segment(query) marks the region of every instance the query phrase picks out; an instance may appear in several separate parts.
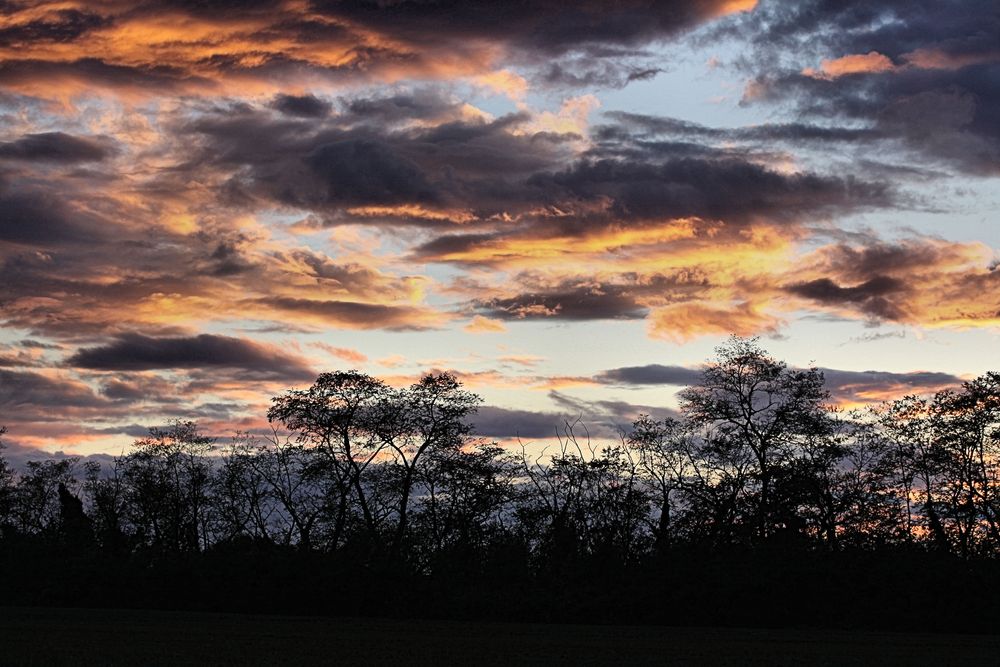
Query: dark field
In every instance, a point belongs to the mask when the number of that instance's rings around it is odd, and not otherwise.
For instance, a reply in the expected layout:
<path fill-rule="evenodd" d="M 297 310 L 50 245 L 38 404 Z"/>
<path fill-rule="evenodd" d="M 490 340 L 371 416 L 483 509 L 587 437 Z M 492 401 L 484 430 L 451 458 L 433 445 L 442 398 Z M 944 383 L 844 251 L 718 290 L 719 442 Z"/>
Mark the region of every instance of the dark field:
<path fill-rule="evenodd" d="M 0 612 L 0 665 L 286 665 L 337 664 L 343 665 L 548 664 L 783 665 L 1000 665 L 1000 636 L 841 632 L 833 631 L 723 629 L 479 623 L 320 618 L 148 611 L 2 608 Z"/>

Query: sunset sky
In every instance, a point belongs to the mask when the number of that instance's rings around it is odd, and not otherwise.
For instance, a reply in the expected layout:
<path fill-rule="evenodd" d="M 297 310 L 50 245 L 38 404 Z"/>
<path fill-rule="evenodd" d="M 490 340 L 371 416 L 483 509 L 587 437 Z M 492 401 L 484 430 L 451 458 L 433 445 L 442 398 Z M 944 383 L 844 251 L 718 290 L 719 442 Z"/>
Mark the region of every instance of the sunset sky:
<path fill-rule="evenodd" d="M 645 412 L 664 413 L 727 334 L 759 335 L 765 348 L 794 366 L 822 366 L 836 402 L 848 406 L 940 389 L 1000 366 L 1000 20 L 997 0 L 890 0 L 883 2 L 711 0 L 580 2 L 395 1 L 367 2 L 13 2 L 0 2 L 0 412 L 13 455 L 119 453 L 148 428 L 178 418 L 195 419 L 214 436 L 263 427 L 270 396 L 311 382 L 320 371 L 356 368 L 400 386 L 431 370 L 450 370 L 485 400 L 477 431 L 499 440 L 549 438 L 563 419 L 580 417 L 602 436 Z"/>

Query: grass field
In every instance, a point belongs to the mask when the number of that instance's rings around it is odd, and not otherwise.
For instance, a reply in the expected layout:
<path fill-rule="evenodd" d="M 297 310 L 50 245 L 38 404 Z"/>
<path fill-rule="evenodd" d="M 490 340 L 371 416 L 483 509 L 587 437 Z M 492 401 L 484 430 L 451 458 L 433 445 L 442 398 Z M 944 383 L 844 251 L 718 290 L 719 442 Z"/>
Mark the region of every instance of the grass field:
<path fill-rule="evenodd" d="M 535 664 L 540 665 L 652 664 L 669 665 L 987 665 L 1000 665 L 1000 636 L 984 636 L 806 631 L 480 623 L 346 619 L 148 611 L 68 609 L 0 608 L 0 665 L 437 665 L 460 664 L 501 665 Z"/>

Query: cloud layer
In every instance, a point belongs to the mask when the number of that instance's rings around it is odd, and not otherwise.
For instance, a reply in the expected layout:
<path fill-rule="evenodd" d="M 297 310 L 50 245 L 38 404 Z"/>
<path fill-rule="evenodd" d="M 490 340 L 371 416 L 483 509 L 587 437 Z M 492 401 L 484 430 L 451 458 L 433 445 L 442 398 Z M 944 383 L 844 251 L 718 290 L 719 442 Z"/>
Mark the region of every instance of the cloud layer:
<path fill-rule="evenodd" d="M 698 372 L 690 366 L 636 362 L 626 341 L 576 370 L 522 335 L 532 327 L 616 327 L 671 352 L 692 341 L 727 334 L 785 336 L 803 321 L 901 327 L 918 333 L 991 331 L 1000 324 L 1000 270 L 987 232 L 922 227 L 911 220 L 993 209 L 980 195 L 1000 174 L 1000 14 L 992 1 L 854 3 L 693 0 L 562 3 L 257 1 L 249 3 L 147 2 L 54 3 L 23 0 L 6 3 L 0 19 L 0 176 L 0 419 L 20 427 L 22 445 L 101 443 L 177 415 L 195 416 L 220 429 L 257 426 L 269 393 L 306 382 L 326 365 L 348 364 L 410 380 L 419 366 L 451 369 L 501 403 L 506 391 L 542 397 L 537 411 L 494 406 L 479 416 L 485 435 L 543 437 L 564 416 L 590 410 L 609 432 L 637 409 L 614 391 L 691 382 Z M 846 404 L 950 385 L 950 373 L 828 371 L 836 397 Z M 700 79 L 726 71 L 730 115 L 695 112 Z M 680 73 L 688 77 L 684 90 L 663 88 Z"/>

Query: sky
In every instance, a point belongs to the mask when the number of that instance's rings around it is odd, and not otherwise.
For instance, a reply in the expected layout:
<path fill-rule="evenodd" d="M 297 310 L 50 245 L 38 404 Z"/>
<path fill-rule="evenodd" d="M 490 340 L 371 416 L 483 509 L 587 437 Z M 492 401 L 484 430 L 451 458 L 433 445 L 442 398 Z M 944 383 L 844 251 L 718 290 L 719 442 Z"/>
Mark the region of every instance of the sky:
<path fill-rule="evenodd" d="M 268 400 L 286 389 L 308 386 L 321 371 L 356 368 L 402 387 L 427 372 L 451 371 L 485 402 L 475 421 L 480 434 L 503 441 L 549 439 L 566 419 L 581 419 L 603 438 L 643 413 L 671 414 L 679 388 L 698 380 L 699 368 L 728 335 L 750 336 L 794 367 L 823 367 L 833 401 L 844 408 L 945 388 L 1000 366 L 1000 229 L 1000 6 L 993 0 L 888 0 L 884 2 L 729 0 L 530 2 L 448 1 L 42 2 L 0 0 L 0 420 L 17 455 L 121 453 L 150 427 L 189 418 L 223 440 L 237 430 L 265 429 Z"/>

